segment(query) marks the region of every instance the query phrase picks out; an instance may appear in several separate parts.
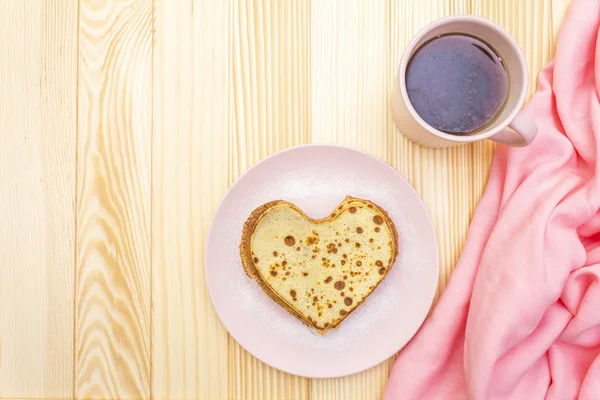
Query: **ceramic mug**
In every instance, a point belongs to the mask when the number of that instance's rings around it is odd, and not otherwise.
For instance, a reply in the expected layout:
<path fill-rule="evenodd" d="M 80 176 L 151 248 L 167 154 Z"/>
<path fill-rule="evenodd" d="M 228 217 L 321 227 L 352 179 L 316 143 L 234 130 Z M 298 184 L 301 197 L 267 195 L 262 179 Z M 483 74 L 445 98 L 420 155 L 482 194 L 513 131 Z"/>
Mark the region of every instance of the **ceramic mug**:
<path fill-rule="evenodd" d="M 465 143 L 469 143 L 488 138 L 497 142 L 512 146 L 526 146 L 533 140 L 537 132 L 536 124 L 527 116 L 520 112 L 526 97 L 528 85 L 528 72 L 525 58 L 519 46 L 509 33 L 498 25 L 488 20 L 472 16 L 452 16 L 440 19 L 423 28 L 413 39 L 406 49 L 402 58 L 392 94 L 391 104 L 394 122 L 402 134 L 414 142 L 422 146 L 436 148 L 454 146 Z M 407 92 L 405 79 L 407 66 L 412 56 L 423 44 L 432 39 L 444 34 L 465 34 L 478 38 L 494 49 L 501 58 L 509 76 L 509 89 L 505 105 L 493 122 L 482 130 L 471 134 L 455 135 L 440 131 L 427 124 L 417 113 L 411 104 Z"/>

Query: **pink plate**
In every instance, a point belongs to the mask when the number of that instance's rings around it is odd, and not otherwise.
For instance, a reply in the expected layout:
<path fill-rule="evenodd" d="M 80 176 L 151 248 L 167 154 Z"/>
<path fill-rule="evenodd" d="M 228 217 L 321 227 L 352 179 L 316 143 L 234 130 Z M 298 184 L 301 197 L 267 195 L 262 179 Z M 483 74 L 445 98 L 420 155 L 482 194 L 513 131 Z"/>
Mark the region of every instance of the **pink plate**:
<path fill-rule="evenodd" d="M 354 149 L 337 146 L 310 145 L 296 147 L 280 152 L 256 164 L 235 182 L 222 201 L 214 217 L 207 240 L 206 273 L 208 288 L 216 311 L 227 330 L 244 348 L 260 360 L 280 370 L 301 376 L 319 378 L 344 376 L 370 368 L 392 356 L 405 345 L 417 331 L 430 309 L 437 285 L 438 273 L 438 251 L 435 232 L 426 208 L 410 184 L 394 169 L 379 159 Z M 316 334 L 264 294 L 256 283 L 245 275 L 239 256 L 239 248 L 242 226 L 254 208 L 270 200 L 281 199 L 293 202 L 313 218 L 327 216 L 347 195 L 371 200 L 386 209 L 398 228 L 400 253 L 391 271 L 365 302 L 342 323 L 339 329 L 322 336 Z"/>

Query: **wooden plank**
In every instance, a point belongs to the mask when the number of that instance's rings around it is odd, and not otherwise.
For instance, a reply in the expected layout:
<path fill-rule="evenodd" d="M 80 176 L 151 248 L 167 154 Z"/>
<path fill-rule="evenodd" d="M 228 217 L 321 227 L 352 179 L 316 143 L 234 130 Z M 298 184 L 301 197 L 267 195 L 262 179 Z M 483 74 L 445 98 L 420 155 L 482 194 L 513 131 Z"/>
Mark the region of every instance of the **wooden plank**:
<path fill-rule="evenodd" d="M 429 210 L 437 233 L 440 256 L 440 273 L 438 285 L 438 296 L 445 286 L 457 260 L 465 238 L 471 214 L 483 191 L 483 184 L 473 184 L 470 180 L 471 161 L 473 157 L 472 145 L 461 146 L 444 149 L 429 149 L 418 146 L 404 138 L 390 117 L 388 125 L 389 138 L 388 145 L 390 163 L 406 177 L 420 195 Z M 397 71 L 405 48 L 417 32 L 428 24 L 439 18 L 455 14 L 468 14 L 470 7 L 468 0 L 443 1 L 439 0 L 432 0 L 424 2 L 393 0 L 389 2 L 390 27 L 389 32 L 389 67 L 388 77 L 394 80 L 388 85 L 392 88 L 397 79 Z M 480 166 L 486 175 L 489 164 Z M 475 195 L 469 196 L 473 190 Z"/>
<path fill-rule="evenodd" d="M 150 258 L 151 206 L 152 39 L 153 29 L 153 0 L 105 1 L 82 0 L 80 4 L 79 87 L 78 119 L 79 123 L 77 177 L 76 327 L 75 348 L 75 396 L 89 398 L 149 398 L 151 391 L 150 365 L 151 353 L 151 262 Z"/>
<path fill-rule="evenodd" d="M 73 340 L 74 224 L 76 125 L 77 39 L 77 1 L 71 0 L 62 2 L 22 1 L 0 1 L 0 23 L 2 30 L 0 37 L 0 119 L 2 125 L 0 135 L 0 397 L 72 397 Z"/>
<path fill-rule="evenodd" d="M 228 185 L 228 134 L 230 95 L 229 49 L 230 45 L 229 2 L 215 2 L 203 0 L 180 2 L 156 0 L 156 36 L 154 80 L 153 189 L 152 236 L 153 258 L 153 398 L 228 399 L 228 336 L 218 319 L 211 304 L 205 281 L 204 261 L 205 241 L 212 216 Z"/>
<path fill-rule="evenodd" d="M 462 220 L 466 230 L 468 214 L 462 201 L 460 188 L 452 185 L 454 177 L 464 175 L 463 160 L 469 149 L 433 150 L 420 148 L 403 138 L 392 123 L 389 105 L 389 98 L 395 79 L 403 48 L 417 31 L 428 22 L 447 14 L 467 11 L 467 2 L 433 1 L 399 1 L 361 1 L 339 2 L 314 1 L 312 5 L 312 38 L 311 59 L 312 95 L 311 99 L 313 140 L 352 145 L 382 158 L 396 168 L 416 187 L 432 214 L 440 242 L 442 277 L 440 285 L 444 285 L 458 253 L 445 238 L 456 234 L 456 220 Z M 393 360 L 389 360 L 376 367 L 351 377 L 314 381 L 312 385 L 312 397 L 329 399 L 342 398 L 348 399 L 381 398 Z M 449 206 L 442 203 L 450 193 L 459 203 L 462 214 L 449 216 Z"/>
<path fill-rule="evenodd" d="M 386 154 L 386 138 L 385 125 L 388 114 L 388 83 L 386 79 L 386 63 L 387 55 L 386 38 L 387 32 L 386 21 L 387 13 L 385 0 L 359 1 L 361 0 L 340 1 L 312 0 L 311 9 L 311 118 L 312 140 L 316 143 L 329 143 L 350 145 L 384 158 Z"/>
<path fill-rule="evenodd" d="M 388 101 L 389 83 L 386 78 L 387 44 L 387 10 L 385 0 L 367 1 L 356 0 L 340 2 L 316 0 L 311 2 L 311 116 L 312 142 L 320 143 L 345 144 L 364 150 L 381 158 L 386 158 L 387 133 L 385 127 L 388 115 Z M 359 374 L 339 379 L 327 379 L 311 380 L 311 399 L 347 399 L 380 398 L 389 372 L 390 363 L 386 362 Z"/>
<path fill-rule="evenodd" d="M 232 3 L 231 17 L 232 43 L 232 96 L 233 101 L 230 128 L 229 156 L 230 164 L 229 173 L 230 183 L 257 161 L 279 150 L 310 141 L 310 111 L 309 107 L 310 81 L 310 3 L 306 1 L 242 1 Z M 304 399 L 308 397 L 307 380 L 283 373 L 267 366 L 253 357 L 238 345 L 234 340 L 229 340 L 229 397 L 235 399 Z"/>

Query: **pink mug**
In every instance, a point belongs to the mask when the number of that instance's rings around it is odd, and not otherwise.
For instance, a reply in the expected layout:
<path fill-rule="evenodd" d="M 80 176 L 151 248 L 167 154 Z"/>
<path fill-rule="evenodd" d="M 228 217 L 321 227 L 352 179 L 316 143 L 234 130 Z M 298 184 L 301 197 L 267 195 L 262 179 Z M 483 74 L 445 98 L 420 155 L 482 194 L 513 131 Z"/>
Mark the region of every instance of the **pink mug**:
<path fill-rule="evenodd" d="M 532 142 L 537 133 L 537 127 L 529 117 L 520 112 L 526 97 L 528 85 L 528 72 L 525 58 L 519 46 L 509 33 L 498 25 L 488 20 L 472 16 L 452 16 L 437 20 L 424 28 L 415 36 L 406 49 L 402 58 L 392 94 L 391 105 L 394 122 L 403 135 L 421 146 L 434 148 L 455 146 L 488 138 L 497 142 L 512 146 L 525 146 Z M 417 113 L 411 104 L 407 92 L 405 79 L 407 66 L 412 56 L 420 46 L 432 39 L 444 34 L 466 34 L 476 37 L 490 45 L 502 59 L 509 76 L 509 89 L 505 105 L 493 122 L 484 129 L 471 134 L 455 135 L 440 131 L 427 124 Z"/>

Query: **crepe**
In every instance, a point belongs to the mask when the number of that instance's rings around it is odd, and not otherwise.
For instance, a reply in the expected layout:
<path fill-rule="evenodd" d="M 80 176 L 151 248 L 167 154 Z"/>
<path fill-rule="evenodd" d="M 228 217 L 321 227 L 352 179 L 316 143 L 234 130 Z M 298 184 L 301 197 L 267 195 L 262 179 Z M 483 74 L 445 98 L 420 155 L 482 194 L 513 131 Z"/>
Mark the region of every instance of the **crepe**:
<path fill-rule="evenodd" d="M 386 211 L 371 201 L 347 196 L 330 215 L 322 219 L 312 219 L 292 203 L 281 200 L 271 201 L 255 209 L 245 223 L 243 228 L 240 250 L 243 267 L 248 276 L 256 281 L 268 296 L 321 335 L 336 328 L 370 295 L 386 276 L 398 255 L 398 236 L 396 228 Z"/>

